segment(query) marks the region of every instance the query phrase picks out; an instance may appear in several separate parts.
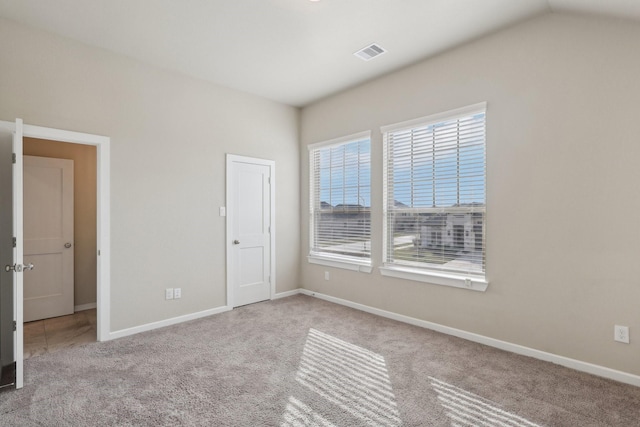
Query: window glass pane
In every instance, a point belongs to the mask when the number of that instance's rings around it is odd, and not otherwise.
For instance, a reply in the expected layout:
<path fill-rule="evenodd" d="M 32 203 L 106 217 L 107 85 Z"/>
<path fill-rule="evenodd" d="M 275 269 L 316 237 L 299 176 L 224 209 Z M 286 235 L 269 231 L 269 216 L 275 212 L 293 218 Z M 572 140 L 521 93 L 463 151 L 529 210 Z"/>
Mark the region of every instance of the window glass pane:
<path fill-rule="evenodd" d="M 317 150 L 316 156 L 318 159 L 319 164 L 316 166 L 322 169 L 325 169 L 330 167 L 330 150 Z"/>
<path fill-rule="evenodd" d="M 320 160 L 311 164 L 312 188 L 312 214 L 313 220 L 311 254 L 324 254 L 357 259 L 370 258 L 370 141 L 367 139 L 314 150 L 311 156 Z"/>
<path fill-rule="evenodd" d="M 446 271 L 484 275 L 485 257 L 485 144 L 485 113 L 481 113 L 443 120 L 437 123 L 385 134 L 387 190 L 386 198 L 387 214 L 385 218 L 388 234 L 385 260 L 387 264 L 397 264 Z"/>

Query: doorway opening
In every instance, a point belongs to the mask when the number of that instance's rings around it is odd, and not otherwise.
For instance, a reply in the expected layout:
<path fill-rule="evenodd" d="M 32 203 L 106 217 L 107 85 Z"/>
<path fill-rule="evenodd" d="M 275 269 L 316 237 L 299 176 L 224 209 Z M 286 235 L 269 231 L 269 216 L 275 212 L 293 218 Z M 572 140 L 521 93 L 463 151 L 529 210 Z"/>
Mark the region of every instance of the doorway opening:
<path fill-rule="evenodd" d="M 97 151 L 96 146 L 25 137 L 23 141 L 24 209 L 24 254 L 25 264 L 32 263 L 38 267 L 24 276 L 24 359 L 37 355 L 96 341 L 97 337 L 97 190 Z"/>
<path fill-rule="evenodd" d="M 3 294 L 0 307 L 0 319 L 2 366 L 14 367 L 13 383 L 18 390 L 24 386 L 24 326 L 23 322 L 24 316 L 23 281 L 25 274 L 31 273 L 34 267 L 32 263 L 24 264 L 23 191 L 23 137 L 93 146 L 96 150 L 96 239 L 97 243 L 96 264 L 96 332 L 98 342 L 111 339 L 110 334 L 110 138 L 103 136 L 24 124 L 19 118 L 12 122 L 0 121 L 0 150 L 8 149 L 8 165 L 0 170 L 8 177 L 0 182 L 8 184 L 0 186 L 0 197 L 2 204 L 0 211 L 0 230 L 4 238 L 0 240 L 0 255 L 5 265 L 6 274 L 0 275 L 3 284 L 2 289 L 10 291 L 10 298 Z M 9 244 L 5 248 L 4 242 Z"/>

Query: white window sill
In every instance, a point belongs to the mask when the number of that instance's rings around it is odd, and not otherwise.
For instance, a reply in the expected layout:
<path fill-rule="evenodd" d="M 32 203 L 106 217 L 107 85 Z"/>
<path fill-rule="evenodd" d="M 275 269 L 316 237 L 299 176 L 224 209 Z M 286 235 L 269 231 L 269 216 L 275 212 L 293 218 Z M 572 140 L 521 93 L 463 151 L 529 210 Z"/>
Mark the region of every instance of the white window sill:
<path fill-rule="evenodd" d="M 345 258 L 327 256 L 315 255 L 309 255 L 308 258 L 309 263 L 318 264 L 338 268 L 366 273 L 372 273 L 372 267 L 370 262 L 345 259 Z"/>
<path fill-rule="evenodd" d="M 409 280 L 417 281 L 439 285 L 448 286 L 466 289 L 483 292 L 487 289 L 489 282 L 484 278 L 473 276 L 468 276 L 430 271 L 401 266 L 384 266 L 379 268 L 382 275 Z"/>

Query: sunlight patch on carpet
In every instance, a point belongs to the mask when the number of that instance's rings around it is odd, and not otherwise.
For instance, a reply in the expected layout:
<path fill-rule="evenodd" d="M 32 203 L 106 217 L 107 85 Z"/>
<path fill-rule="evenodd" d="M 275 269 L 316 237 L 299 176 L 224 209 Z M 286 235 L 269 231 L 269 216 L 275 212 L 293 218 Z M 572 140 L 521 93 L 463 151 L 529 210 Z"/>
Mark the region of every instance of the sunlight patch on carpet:
<path fill-rule="evenodd" d="M 384 357 L 368 350 L 311 328 L 308 334 L 296 379 L 301 384 L 339 407 L 344 411 L 372 426 L 387 427 L 396 427 L 402 424 L 387 370 Z"/>
<path fill-rule="evenodd" d="M 284 420 L 280 427 L 336 427 L 334 424 L 328 421 L 316 412 L 310 407 L 292 396 L 291 396 L 285 409 Z"/>
<path fill-rule="evenodd" d="M 526 419 L 498 408 L 488 401 L 479 396 L 460 388 L 432 377 L 429 377 L 432 385 L 438 394 L 438 398 L 442 406 L 448 411 L 447 414 L 451 420 L 454 427 L 462 426 L 513 427 L 542 427 L 539 425 L 531 422 Z"/>

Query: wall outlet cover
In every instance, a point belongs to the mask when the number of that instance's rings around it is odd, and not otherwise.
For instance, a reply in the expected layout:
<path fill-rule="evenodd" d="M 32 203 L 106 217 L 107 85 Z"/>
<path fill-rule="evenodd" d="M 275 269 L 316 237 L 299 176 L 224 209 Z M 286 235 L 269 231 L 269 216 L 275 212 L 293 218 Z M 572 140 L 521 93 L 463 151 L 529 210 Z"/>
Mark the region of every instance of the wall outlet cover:
<path fill-rule="evenodd" d="M 628 344 L 630 343 L 629 334 L 629 328 L 626 326 L 615 325 L 614 328 L 614 339 L 615 341 L 624 343 Z"/>

